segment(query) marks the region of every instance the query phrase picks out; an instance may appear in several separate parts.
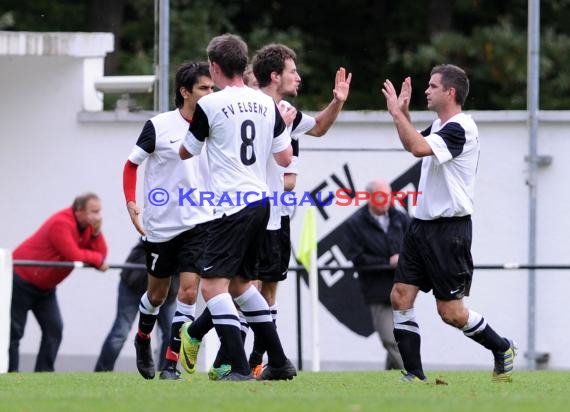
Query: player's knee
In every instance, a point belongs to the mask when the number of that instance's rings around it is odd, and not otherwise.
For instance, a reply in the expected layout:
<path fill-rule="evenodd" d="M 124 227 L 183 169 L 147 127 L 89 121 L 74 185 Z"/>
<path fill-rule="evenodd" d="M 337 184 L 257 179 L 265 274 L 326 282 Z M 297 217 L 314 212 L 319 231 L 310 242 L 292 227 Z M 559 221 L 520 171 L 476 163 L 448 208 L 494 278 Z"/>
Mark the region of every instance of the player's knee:
<path fill-rule="evenodd" d="M 192 287 L 189 287 L 185 288 L 180 288 L 178 292 L 178 300 L 183 303 L 191 305 L 195 304 L 197 299 L 197 294 L 198 292 L 196 288 Z"/>
<path fill-rule="evenodd" d="M 438 313 L 443 322 L 447 324 L 457 328 L 461 328 L 465 324 L 464 315 L 461 311 L 456 310 L 453 308 L 442 307 L 438 307 Z"/>
<path fill-rule="evenodd" d="M 269 305 L 269 306 L 273 306 L 276 302 L 277 282 L 263 282 L 260 292 Z"/>
<path fill-rule="evenodd" d="M 152 306 L 156 307 L 160 307 L 164 302 L 166 298 L 168 293 L 168 289 L 158 288 L 154 289 L 156 290 L 150 290 L 147 292 L 147 296 L 149 301 Z"/>
<path fill-rule="evenodd" d="M 221 291 L 220 290 L 217 284 L 216 284 L 212 282 L 205 282 L 205 281 L 200 283 L 200 290 L 205 300 L 208 301 L 208 300 L 222 292 L 227 292 L 227 290 Z"/>
<path fill-rule="evenodd" d="M 395 287 L 393 287 L 390 294 L 390 298 L 393 308 L 395 308 L 395 309 L 399 307 L 401 303 L 401 293 L 398 292 Z"/>
<path fill-rule="evenodd" d="M 261 291 L 261 294 L 267 303 L 270 307 L 276 304 L 276 296 L 273 294 Z"/>
<path fill-rule="evenodd" d="M 413 303 L 412 298 L 411 300 L 408 292 L 401 284 L 395 283 L 391 291 L 390 297 L 393 308 L 397 310 L 410 308 Z"/>

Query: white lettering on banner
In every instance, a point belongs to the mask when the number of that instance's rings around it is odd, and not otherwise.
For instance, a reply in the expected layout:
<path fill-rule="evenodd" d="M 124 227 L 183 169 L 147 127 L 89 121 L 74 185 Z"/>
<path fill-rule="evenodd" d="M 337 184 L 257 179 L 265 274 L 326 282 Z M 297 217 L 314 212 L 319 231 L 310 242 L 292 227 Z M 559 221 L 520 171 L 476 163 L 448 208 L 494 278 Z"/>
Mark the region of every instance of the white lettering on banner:
<path fill-rule="evenodd" d="M 322 266 L 343 267 L 352 266 L 352 262 L 346 259 L 346 258 L 338 246 L 339 245 L 333 245 L 330 250 L 326 251 L 318 260 L 318 266 Z M 331 287 L 341 279 L 344 275 L 344 270 L 340 269 L 335 271 L 328 270 L 320 270 L 320 275 L 327 286 Z"/>
<path fill-rule="evenodd" d="M 327 179 L 320 183 L 314 188 L 311 191 L 311 197 L 313 198 L 313 202 L 316 206 L 319 212 L 325 221 L 329 219 L 329 215 L 326 213 L 324 205 L 331 201 L 334 195 L 320 199 L 317 198 L 317 194 L 322 191 L 326 192 L 325 188 L 332 186 Z M 335 173 L 331 174 L 330 177 L 334 184 L 339 188 L 346 188 L 351 190 L 347 194 L 350 198 L 354 198 L 356 189 L 352 179 L 352 176 L 347 163 L 343 165 L 343 169 L 346 179 L 345 183 L 339 179 Z"/>
<path fill-rule="evenodd" d="M 412 201 L 408 201 L 407 206 L 407 212 L 410 216 L 414 216 L 415 214 L 416 204 Z M 413 183 L 409 183 L 399 190 L 406 193 L 414 191 L 418 190 L 417 189 Z"/>

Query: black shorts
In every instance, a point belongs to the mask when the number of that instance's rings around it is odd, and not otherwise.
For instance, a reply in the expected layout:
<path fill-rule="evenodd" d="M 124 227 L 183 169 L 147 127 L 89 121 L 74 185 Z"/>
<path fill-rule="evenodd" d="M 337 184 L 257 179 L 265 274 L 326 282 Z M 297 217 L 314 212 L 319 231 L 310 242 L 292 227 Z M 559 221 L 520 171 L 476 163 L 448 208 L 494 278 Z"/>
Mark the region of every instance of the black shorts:
<path fill-rule="evenodd" d="M 205 249 L 200 262 L 200 275 L 205 278 L 232 278 L 239 275 L 249 280 L 257 280 L 258 272 L 258 255 L 264 240 L 269 216 L 269 202 L 260 201 L 251 204 L 233 215 L 225 215 L 209 223 Z"/>
<path fill-rule="evenodd" d="M 417 286 L 425 293 L 433 289 L 434 296 L 440 300 L 453 300 L 462 298 L 469 295 L 473 272 L 473 264 L 471 252 L 472 234 L 472 225 L 470 216 L 452 218 L 442 218 L 431 221 L 424 221 L 414 218 L 405 236 L 397 267 L 394 281 Z"/>
<path fill-rule="evenodd" d="M 286 279 L 288 271 L 291 255 L 292 248 L 291 247 L 290 222 L 290 216 L 282 216 L 281 221 L 281 271 L 283 275 L 283 280 Z"/>
<path fill-rule="evenodd" d="M 199 273 L 199 259 L 204 249 L 206 239 L 208 223 L 198 225 L 178 235 L 174 238 L 166 242 L 157 243 L 145 241 L 146 263 L 148 273 L 158 278 L 165 278 L 183 272 Z"/>
<path fill-rule="evenodd" d="M 265 282 L 277 282 L 285 280 L 287 277 L 291 252 L 290 229 L 290 220 L 289 216 L 281 216 L 281 228 L 277 230 L 267 230 L 261 251 L 259 257 L 259 270 L 258 279 Z"/>

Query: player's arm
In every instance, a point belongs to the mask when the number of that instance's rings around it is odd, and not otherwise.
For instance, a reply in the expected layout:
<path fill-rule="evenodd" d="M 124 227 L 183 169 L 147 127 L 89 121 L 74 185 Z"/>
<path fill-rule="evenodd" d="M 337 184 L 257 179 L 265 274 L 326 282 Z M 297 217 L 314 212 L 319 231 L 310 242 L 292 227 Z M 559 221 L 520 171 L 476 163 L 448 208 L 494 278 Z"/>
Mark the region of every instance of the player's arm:
<path fill-rule="evenodd" d="M 210 128 L 208 119 L 200 104 L 196 104 L 196 108 L 187 134 L 179 149 L 179 155 L 182 160 L 185 160 L 200 154 L 204 144 L 205 140 L 209 135 L 209 130 Z"/>
<path fill-rule="evenodd" d="M 292 160 L 288 167 L 284 171 L 284 190 L 288 192 L 292 191 L 295 189 L 298 171 L 299 144 L 299 140 L 292 138 L 291 142 L 291 146 L 293 151 L 292 156 Z"/>
<path fill-rule="evenodd" d="M 432 148 L 425 139 L 414 127 L 403 113 L 401 112 L 393 116 L 393 120 L 404 148 L 416 157 L 422 157 L 434 155 Z"/>
<path fill-rule="evenodd" d="M 306 133 L 306 134 L 317 137 L 323 136 L 329 129 L 335 121 L 349 95 L 350 85 L 352 75 L 350 72 L 347 76 L 345 68 L 341 67 L 336 73 L 335 80 L 335 86 L 333 90 L 333 98 L 329 105 L 315 117 L 316 124 L 313 128 Z"/>
<path fill-rule="evenodd" d="M 184 144 L 181 144 L 180 148 L 179 149 L 179 155 L 182 160 L 190 159 L 190 158 L 194 156 L 185 148 Z"/>
<path fill-rule="evenodd" d="M 138 233 L 144 236 L 145 232 L 143 226 L 140 221 L 140 209 L 136 202 L 136 191 L 138 166 L 143 162 L 155 151 L 156 141 L 156 133 L 153 122 L 149 119 L 145 124 L 134 147 L 133 148 L 124 166 L 123 173 L 123 189 L 128 213 L 131 220 Z"/>
<path fill-rule="evenodd" d="M 393 120 L 403 146 L 406 150 L 412 153 L 416 157 L 423 157 L 433 155 L 433 151 L 428 143 L 424 138 L 414 127 L 410 121 L 408 110 L 403 111 L 403 98 L 399 98 L 395 88 L 388 78 L 384 83 L 382 91 L 386 99 L 388 111 L 392 116 Z M 411 86 L 404 91 L 404 84 L 401 90 L 406 93 L 411 92 Z"/>
<path fill-rule="evenodd" d="M 139 233 L 144 236 L 145 232 L 139 218 L 140 213 L 140 209 L 136 202 L 136 186 L 138 165 L 127 159 L 123 171 L 123 188 L 128 214 L 134 226 Z"/>
<path fill-rule="evenodd" d="M 273 154 L 277 164 L 283 167 L 287 167 L 291 162 L 292 158 L 292 149 L 290 144 L 286 149 L 279 152 Z"/>
<path fill-rule="evenodd" d="M 297 174 L 291 173 L 286 173 L 284 176 L 284 191 L 289 192 L 293 191 L 296 185 Z"/>
<path fill-rule="evenodd" d="M 278 108 L 275 104 L 275 119 L 271 151 L 277 164 L 283 167 L 287 167 L 291 163 L 293 151 L 291 144 L 291 138 Z"/>

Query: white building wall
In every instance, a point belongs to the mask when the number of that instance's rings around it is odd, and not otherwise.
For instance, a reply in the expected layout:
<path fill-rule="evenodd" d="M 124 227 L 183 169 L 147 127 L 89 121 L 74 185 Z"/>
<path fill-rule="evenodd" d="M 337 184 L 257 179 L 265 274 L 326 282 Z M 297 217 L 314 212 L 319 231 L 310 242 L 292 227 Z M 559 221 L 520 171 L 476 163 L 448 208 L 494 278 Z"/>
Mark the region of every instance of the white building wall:
<path fill-rule="evenodd" d="M 84 98 L 90 91 L 85 73 L 94 76 L 108 47 L 102 45 L 98 63 L 96 53 L 89 53 L 89 70 L 85 70 L 84 57 L 66 51 L 56 55 L 17 54 L 2 49 L 4 35 L 0 32 L 0 194 L 0 248 L 12 249 L 34 232 L 49 215 L 70 204 L 76 195 L 89 190 L 100 194 L 104 210 L 104 230 L 109 246 L 109 263 L 122 263 L 138 237 L 125 210 L 122 189 L 122 168 L 127 157 L 149 113 L 118 115 L 93 111 Z M 515 262 L 525 263 L 528 249 L 528 190 L 526 183 L 528 136 L 525 114 L 521 112 L 473 112 L 479 127 L 482 147 L 477 185 L 473 254 L 476 264 Z M 301 171 L 297 191 L 311 190 L 325 180 L 334 191 L 333 173 L 344 181 L 343 165 L 347 164 L 357 189 L 362 191 L 369 180 L 378 177 L 393 180 L 418 160 L 403 151 L 387 112 L 345 112 L 323 139 L 305 138 L 301 143 Z M 102 273 L 89 269 L 76 271 L 57 288 L 65 326 L 57 369 L 90 370 L 114 318 L 119 271 Z M 570 124 L 570 112 L 543 113 L 539 131 L 539 153 L 554 155 L 553 164 L 538 173 L 538 205 L 537 262 L 543 263 L 569 264 L 566 236 L 570 229 L 566 211 L 570 197 L 565 190 L 570 165 L 562 156 L 570 151 L 570 142 L 566 137 Z M 497 331 L 518 341 L 523 354 L 527 346 L 527 292 L 525 271 L 479 270 L 476 274 L 468 305 L 483 314 Z M 490 354 L 438 320 L 432 295 L 420 295 L 417 307 L 422 336 L 422 353 L 426 367 L 490 367 Z M 570 355 L 566 349 L 570 343 L 566 317 L 559 315 L 570 285 L 570 274 L 566 271 L 542 271 L 537 271 L 537 350 L 551 353 L 550 367 L 570 369 Z M 324 368 L 380 367 L 386 355 L 375 334 L 365 338 L 355 335 L 321 307 L 321 357 Z M 294 275 L 292 271 L 279 290 L 279 328 L 286 351 L 293 360 L 297 358 Z M 323 237 L 354 212 L 356 207 L 330 207 L 326 210 L 330 217 L 327 222 L 317 213 L 319 239 Z M 31 315 L 20 349 L 24 358 L 36 354 L 41 333 Z M 302 286 L 304 361 L 311 360 L 309 298 L 307 289 Z M 134 370 L 134 352 L 129 339 L 121 355 L 121 363 Z M 292 223 L 292 239 L 298 243 L 304 210 L 300 207 Z M 419 129 L 427 126 L 433 117 L 432 113 L 418 112 L 411 115 Z M 522 355 L 516 359 L 517 366 L 524 367 L 527 363 Z M 383 96 L 378 96 L 378 108 L 384 108 Z M 353 151 L 317 151 L 313 149 L 343 149 Z M 23 362 L 24 370 L 32 370 L 33 364 Z M 73 364 L 63 362 L 77 355 Z"/>

